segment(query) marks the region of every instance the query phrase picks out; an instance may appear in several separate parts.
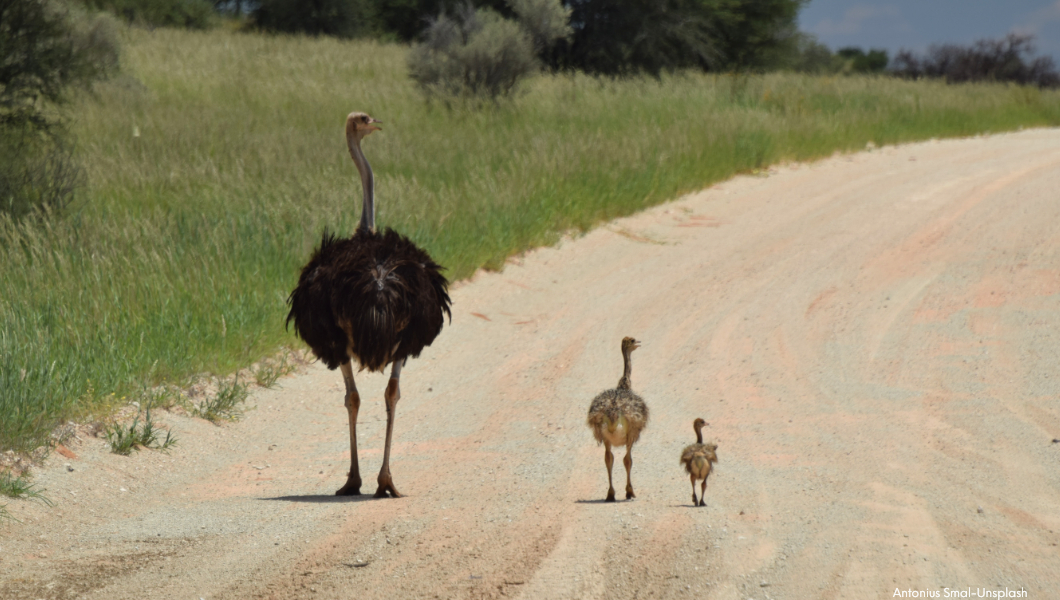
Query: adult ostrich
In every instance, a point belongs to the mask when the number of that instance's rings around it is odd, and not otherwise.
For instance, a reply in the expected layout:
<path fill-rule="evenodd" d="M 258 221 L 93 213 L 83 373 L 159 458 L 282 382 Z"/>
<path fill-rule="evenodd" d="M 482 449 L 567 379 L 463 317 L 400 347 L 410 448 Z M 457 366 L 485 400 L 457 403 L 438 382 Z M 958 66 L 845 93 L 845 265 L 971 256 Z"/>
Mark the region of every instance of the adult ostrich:
<path fill-rule="evenodd" d="M 380 128 L 377 120 L 364 113 L 353 112 L 346 119 L 347 146 L 362 181 L 363 201 L 360 223 L 352 238 L 340 239 L 325 230 L 320 245 L 301 272 L 298 284 L 288 299 L 290 307 L 287 322 L 329 369 L 341 368 L 346 387 L 345 402 L 349 419 L 351 462 L 347 481 L 335 495 L 359 495 L 362 482 L 358 465 L 356 425 L 360 402 L 350 361 L 355 359 L 363 370 L 381 371 L 392 364 L 391 376 L 384 395 L 387 412 L 386 442 L 375 497 L 401 497 L 391 477 L 389 462 L 396 405 L 400 397 L 399 376 L 408 357 L 417 357 L 425 347 L 430 345 L 442 329 L 445 315 L 451 316 L 446 280 L 431 257 L 407 238 L 388 228 L 381 234 L 375 229 L 374 182 L 372 170 L 361 149 L 361 139 Z"/>

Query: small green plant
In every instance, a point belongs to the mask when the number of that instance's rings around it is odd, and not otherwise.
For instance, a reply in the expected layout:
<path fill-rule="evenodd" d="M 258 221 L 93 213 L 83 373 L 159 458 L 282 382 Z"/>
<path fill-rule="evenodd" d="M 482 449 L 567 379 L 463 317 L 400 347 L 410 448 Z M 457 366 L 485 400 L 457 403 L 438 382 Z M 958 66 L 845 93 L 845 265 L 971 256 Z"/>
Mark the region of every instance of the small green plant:
<path fill-rule="evenodd" d="M 176 444 L 176 439 L 172 437 L 171 432 L 167 431 L 164 440 L 159 439 L 160 431 L 151 420 L 150 409 L 145 414 L 145 418 L 142 426 L 138 415 L 130 425 L 112 424 L 105 432 L 106 438 L 110 444 L 113 452 L 120 455 L 127 456 L 141 447 L 166 450 Z"/>
<path fill-rule="evenodd" d="M 41 501 L 50 506 L 53 504 L 48 498 L 43 495 L 42 490 L 36 489 L 35 484 L 31 483 L 25 475 L 14 476 L 8 472 L 0 473 L 0 495 L 7 496 L 13 498 L 36 499 Z"/>
<path fill-rule="evenodd" d="M 210 421 L 216 424 L 222 421 L 235 421 L 242 417 L 243 409 L 239 406 L 248 396 L 247 383 L 240 383 L 238 373 L 232 381 L 224 380 L 219 381 L 217 392 L 212 398 L 208 397 L 192 410 L 193 415 Z"/>
<path fill-rule="evenodd" d="M 255 381 L 258 386 L 269 389 L 273 388 L 280 377 L 282 377 L 292 372 L 296 369 L 295 365 L 289 362 L 290 352 L 284 352 L 278 360 L 263 360 L 254 370 Z"/>

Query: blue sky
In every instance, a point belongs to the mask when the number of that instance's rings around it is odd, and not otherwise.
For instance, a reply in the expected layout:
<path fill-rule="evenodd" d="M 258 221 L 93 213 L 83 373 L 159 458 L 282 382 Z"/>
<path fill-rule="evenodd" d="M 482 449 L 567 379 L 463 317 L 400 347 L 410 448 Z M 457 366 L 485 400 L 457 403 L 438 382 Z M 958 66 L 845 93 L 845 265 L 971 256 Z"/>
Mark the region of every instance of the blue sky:
<path fill-rule="evenodd" d="M 948 42 L 966 44 L 985 37 L 998 38 L 1010 32 L 1034 33 L 1038 55 L 1051 55 L 1060 65 L 1060 0 L 892 0 L 888 1 L 844 0 L 810 0 L 799 16 L 800 29 L 816 36 L 833 50 L 846 46 L 887 49 L 891 58 L 901 47 L 921 52 L 931 45 Z"/>

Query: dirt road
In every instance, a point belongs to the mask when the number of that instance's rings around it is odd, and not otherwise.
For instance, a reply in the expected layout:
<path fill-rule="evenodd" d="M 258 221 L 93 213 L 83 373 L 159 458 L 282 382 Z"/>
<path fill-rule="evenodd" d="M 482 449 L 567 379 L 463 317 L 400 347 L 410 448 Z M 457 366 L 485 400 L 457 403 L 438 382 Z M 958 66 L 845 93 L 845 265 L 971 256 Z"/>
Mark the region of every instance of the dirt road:
<path fill-rule="evenodd" d="M 8 503 L 19 522 L 0 525 L 0 599 L 266 598 L 892 598 L 896 589 L 944 594 L 944 588 L 1026 590 L 1029 598 L 1060 598 L 1060 442 L 1060 289 L 1060 129 L 884 148 L 733 180 L 529 255 L 455 288 L 453 324 L 403 374 L 392 467 L 404 499 L 338 498 L 329 495 L 344 482 L 349 450 L 340 375 L 316 365 L 273 390 L 254 392 L 245 420 L 222 427 L 176 415 L 162 416 L 180 440 L 173 452 L 142 451 L 127 458 L 107 453 L 103 440 L 91 438 L 70 445 L 77 459 L 54 455 L 35 477 L 56 506 L 27 501 Z M 602 454 L 583 422 L 590 399 L 621 376 L 620 339 L 628 334 L 644 342 L 633 358 L 633 386 L 649 403 L 653 418 L 633 453 L 634 500 L 603 504 L 607 483 Z M 361 465 L 371 494 L 385 434 L 384 376 L 361 375 Z M 697 416 L 705 418 L 720 459 L 702 508 L 691 507 L 691 487 L 677 462 Z"/>

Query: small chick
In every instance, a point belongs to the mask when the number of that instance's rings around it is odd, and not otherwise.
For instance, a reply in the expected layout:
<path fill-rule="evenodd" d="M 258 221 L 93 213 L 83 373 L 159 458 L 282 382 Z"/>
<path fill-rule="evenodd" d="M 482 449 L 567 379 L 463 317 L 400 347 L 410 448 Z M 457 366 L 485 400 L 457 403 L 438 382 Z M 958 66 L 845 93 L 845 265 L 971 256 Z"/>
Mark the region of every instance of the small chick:
<path fill-rule="evenodd" d="M 624 366 L 623 374 L 615 388 L 603 391 L 592 401 L 587 417 L 587 422 L 597 442 L 605 446 L 605 465 L 608 471 L 609 485 L 606 501 L 611 502 L 615 501 L 615 492 L 612 480 L 612 469 L 614 458 L 611 448 L 625 446 L 627 450 L 623 463 L 627 472 L 626 499 L 631 499 L 635 497 L 631 482 L 632 446 L 639 438 L 648 421 L 648 408 L 643 399 L 631 390 L 631 353 L 640 346 L 640 342 L 631 337 L 625 337 L 621 343 Z"/>
<path fill-rule="evenodd" d="M 705 506 L 705 491 L 708 476 L 712 473 L 712 465 L 718 461 L 716 454 L 717 445 L 712 443 L 703 444 L 702 427 L 708 424 L 701 418 L 696 418 L 693 424 L 696 433 L 697 443 L 688 446 L 683 450 L 680 461 L 684 466 L 686 471 L 690 476 L 693 496 L 693 506 Z M 697 480 L 702 480 L 702 484 L 700 498 L 697 499 L 695 488 Z"/>

